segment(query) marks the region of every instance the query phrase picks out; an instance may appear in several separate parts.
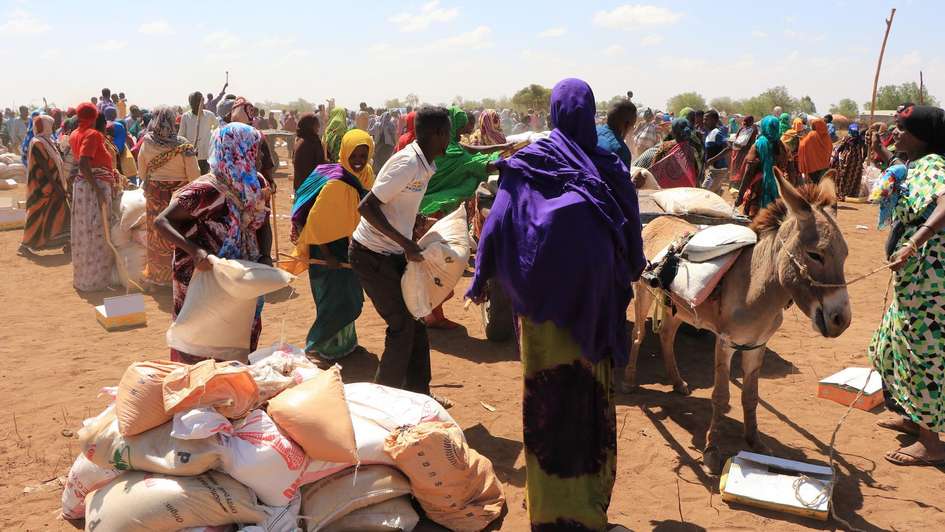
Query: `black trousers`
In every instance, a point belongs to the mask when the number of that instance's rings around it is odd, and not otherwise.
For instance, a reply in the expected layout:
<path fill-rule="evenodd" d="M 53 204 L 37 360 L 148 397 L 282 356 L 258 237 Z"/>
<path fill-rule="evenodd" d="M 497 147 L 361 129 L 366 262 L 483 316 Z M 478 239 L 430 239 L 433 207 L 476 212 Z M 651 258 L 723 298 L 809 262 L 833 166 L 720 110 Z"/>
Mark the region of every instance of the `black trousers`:
<path fill-rule="evenodd" d="M 378 313 L 387 324 L 384 350 L 375 378 L 375 383 L 428 395 L 430 394 L 431 369 L 429 341 L 425 324 L 411 315 L 404 301 L 401 288 L 401 279 L 406 267 L 406 258 L 401 255 L 385 255 L 374 252 L 352 239 L 349 251 L 349 261 L 362 286 Z"/>
<path fill-rule="evenodd" d="M 210 168 L 209 164 L 207 160 L 198 160 L 198 164 L 201 175 L 204 175 L 210 172 Z"/>

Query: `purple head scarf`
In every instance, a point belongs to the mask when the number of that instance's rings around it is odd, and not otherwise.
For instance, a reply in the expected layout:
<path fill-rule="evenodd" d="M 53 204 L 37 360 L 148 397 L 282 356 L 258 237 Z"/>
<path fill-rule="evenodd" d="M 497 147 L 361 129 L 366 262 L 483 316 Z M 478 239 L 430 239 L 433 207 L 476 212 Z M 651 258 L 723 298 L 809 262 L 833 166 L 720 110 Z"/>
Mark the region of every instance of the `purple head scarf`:
<path fill-rule="evenodd" d="M 478 248 L 476 274 L 468 296 L 479 296 L 488 280 L 495 277 L 509 295 L 515 311 L 538 323 L 548 321 L 569 331 L 587 359 L 594 363 L 609 357 L 622 365 L 627 359 L 626 311 L 632 296 L 631 282 L 637 280 L 646 263 L 643 253 L 638 200 L 627 169 L 615 154 L 598 149 L 595 122 L 596 105 L 592 89 L 582 80 L 567 79 L 556 84 L 551 97 L 551 122 L 555 128 L 549 137 L 527 147 L 510 158 L 496 162 L 501 178 L 494 205 L 483 229 Z"/>

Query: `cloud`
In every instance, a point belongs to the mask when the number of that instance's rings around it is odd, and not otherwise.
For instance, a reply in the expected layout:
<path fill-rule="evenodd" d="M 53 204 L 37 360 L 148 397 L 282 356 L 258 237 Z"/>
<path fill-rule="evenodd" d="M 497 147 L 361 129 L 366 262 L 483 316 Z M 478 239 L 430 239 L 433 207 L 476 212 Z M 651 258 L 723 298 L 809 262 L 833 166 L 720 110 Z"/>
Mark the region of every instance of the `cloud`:
<path fill-rule="evenodd" d="M 109 39 L 94 44 L 93 47 L 95 50 L 105 52 L 111 52 L 120 50 L 124 49 L 127 45 L 127 41 L 121 41 L 114 39 Z"/>
<path fill-rule="evenodd" d="M 567 32 L 567 28 L 563 27 L 554 27 L 545 30 L 538 34 L 538 37 L 543 38 L 556 38 L 564 36 Z"/>
<path fill-rule="evenodd" d="M 664 41 L 664 36 L 657 34 L 650 34 L 643 37 L 640 41 L 640 46 L 656 46 L 660 44 Z"/>
<path fill-rule="evenodd" d="M 40 58 L 47 61 L 56 60 L 62 58 L 62 50 L 58 48 L 51 48 L 44 51 L 40 54 Z"/>
<path fill-rule="evenodd" d="M 142 24 L 138 27 L 138 32 L 147 35 L 159 35 L 163 34 L 166 35 L 174 33 L 168 22 L 165 20 L 156 20 L 154 21 Z"/>
<path fill-rule="evenodd" d="M 368 53 L 381 53 L 389 51 L 392 48 L 390 44 L 385 42 L 380 42 L 371 45 L 368 49 Z"/>
<path fill-rule="evenodd" d="M 761 39 L 762 38 L 767 38 L 769 34 L 761 30 L 755 29 L 750 33 L 752 37 Z"/>
<path fill-rule="evenodd" d="M 272 36 L 263 38 L 258 43 L 259 48 L 276 49 L 284 49 L 291 46 L 295 43 L 295 39 L 288 37 L 281 37 Z"/>
<path fill-rule="evenodd" d="M 488 26 L 479 26 L 471 31 L 447 38 L 434 42 L 431 48 L 435 50 L 460 48 L 465 49 L 480 49 L 492 47 L 492 43 L 490 39 L 492 31 Z"/>
<path fill-rule="evenodd" d="M 432 0 L 422 6 L 419 13 L 407 12 L 399 13 L 390 17 L 388 20 L 398 26 L 401 32 L 415 32 L 425 30 L 434 23 L 442 23 L 447 22 L 457 17 L 459 13 L 459 8 L 442 8 L 439 4 L 439 0 Z"/>
<path fill-rule="evenodd" d="M 914 50 L 904 55 L 903 55 L 899 61 L 900 64 L 907 66 L 913 66 L 918 65 L 922 63 L 922 59 L 921 54 L 916 50 Z"/>
<path fill-rule="evenodd" d="M 799 42 L 819 42 L 825 40 L 826 36 L 822 33 L 813 34 L 801 31 L 790 29 L 786 29 L 783 33 L 786 38 Z"/>
<path fill-rule="evenodd" d="M 240 39 L 234 34 L 227 31 L 217 31 L 209 34 L 203 39 L 204 44 L 211 48 L 220 51 L 228 50 L 236 47 L 240 43 Z"/>
<path fill-rule="evenodd" d="M 604 49 L 603 54 L 608 57 L 618 57 L 624 55 L 625 51 L 624 46 L 614 44 Z"/>
<path fill-rule="evenodd" d="M 665 8 L 651 5 L 633 4 L 624 4 L 610 11 L 598 11 L 593 18 L 594 24 L 601 27 L 616 29 L 631 30 L 642 26 L 672 24 L 679 20 L 684 14 Z"/>
<path fill-rule="evenodd" d="M 22 9 L 14 9 L 7 14 L 6 21 L 0 27 L 0 34 L 35 34 L 47 32 L 51 29 L 50 25 L 26 11 Z"/>

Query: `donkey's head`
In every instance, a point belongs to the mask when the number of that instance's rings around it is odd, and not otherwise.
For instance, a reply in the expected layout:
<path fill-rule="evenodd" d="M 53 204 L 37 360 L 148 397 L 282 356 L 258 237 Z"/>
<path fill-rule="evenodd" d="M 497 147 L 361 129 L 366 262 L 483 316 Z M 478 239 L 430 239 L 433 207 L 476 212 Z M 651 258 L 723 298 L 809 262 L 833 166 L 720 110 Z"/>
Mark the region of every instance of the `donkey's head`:
<path fill-rule="evenodd" d="M 853 319 L 848 293 L 845 285 L 844 264 L 848 254 L 848 248 L 836 219 L 836 191 L 831 171 L 823 177 L 819 185 L 805 185 L 797 189 L 789 183 L 781 172 L 775 169 L 781 198 L 758 215 L 752 227 L 761 235 L 772 230 L 775 234 L 774 248 L 778 250 L 776 267 L 781 285 L 787 290 L 802 312 L 811 319 L 814 329 L 825 337 L 837 337 L 847 329 Z"/>

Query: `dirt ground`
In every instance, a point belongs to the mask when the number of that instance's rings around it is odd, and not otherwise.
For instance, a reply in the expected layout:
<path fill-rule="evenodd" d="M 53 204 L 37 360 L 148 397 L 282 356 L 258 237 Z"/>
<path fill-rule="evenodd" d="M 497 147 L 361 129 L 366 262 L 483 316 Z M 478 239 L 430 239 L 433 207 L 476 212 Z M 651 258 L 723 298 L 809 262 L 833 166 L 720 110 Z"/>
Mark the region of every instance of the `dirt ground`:
<path fill-rule="evenodd" d="M 69 434 L 105 405 L 97 396 L 100 387 L 115 385 L 129 362 L 167 357 L 164 335 L 170 321 L 170 292 L 146 294 L 148 327 L 108 333 L 96 323 L 93 306 L 112 293 L 79 294 L 73 289 L 70 259 L 58 254 L 29 259 L 16 255 L 21 231 L 0 232 L 0 426 L 0 527 L 4 530 L 72 530 L 72 525 L 57 518 L 62 479 L 77 454 L 77 442 Z M 651 334 L 644 347 L 639 370 L 640 391 L 632 395 L 618 395 L 618 473 L 609 519 L 635 530 L 762 530 L 834 529 L 837 525 L 724 503 L 718 493 L 718 478 L 706 474 L 699 461 L 710 414 L 713 340 L 710 335 L 684 329 L 676 340 L 680 369 L 694 393 L 688 398 L 672 393 Z M 778 457 L 826 463 L 831 435 L 846 407 L 816 397 L 817 380 L 849 365 L 868 365 L 864 351 L 881 315 L 887 275 L 883 272 L 851 287 L 854 323 L 840 339 L 823 339 L 813 332 L 809 319 L 793 307 L 786 312 L 784 326 L 771 341 L 762 373 L 759 425 L 764 441 Z M 486 342 L 477 308 L 464 311 L 461 298 L 467 279 L 446 306 L 446 314 L 465 327 L 452 332 L 431 331 L 434 389 L 457 402 L 451 413 L 464 429 L 470 444 L 491 459 L 507 490 L 509 510 L 501 530 L 527 531 L 521 427 L 521 375 L 514 344 Z M 852 411 L 837 439 L 839 482 L 833 498 L 838 514 L 863 530 L 945 530 L 945 475 L 941 469 L 895 467 L 881 457 L 907 440 L 873 425 L 883 412 Z M 315 313 L 308 282 L 302 277 L 290 289 L 272 295 L 264 311 L 262 346 L 284 339 L 301 346 Z M 885 234 L 875 230 L 876 207 L 844 204 L 839 217 L 852 253 L 846 265 L 848 278 L 870 270 L 880 263 Z M 346 382 L 370 380 L 383 347 L 384 325 L 368 301 L 356 326 L 365 352 L 343 362 Z M 738 388 L 740 365 L 736 354 L 732 408 L 724 425 L 728 435 L 725 452 L 740 450 L 741 412 Z M 288 214 L 290 180 L 280 178 L 279 213 Z M 280 218 L 281 250 L 288 251 L 288 219 Z M 12 194 L 23 198 L 23 186 Z"/>

